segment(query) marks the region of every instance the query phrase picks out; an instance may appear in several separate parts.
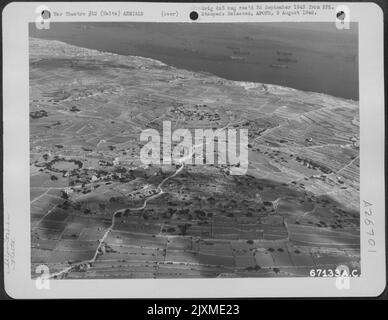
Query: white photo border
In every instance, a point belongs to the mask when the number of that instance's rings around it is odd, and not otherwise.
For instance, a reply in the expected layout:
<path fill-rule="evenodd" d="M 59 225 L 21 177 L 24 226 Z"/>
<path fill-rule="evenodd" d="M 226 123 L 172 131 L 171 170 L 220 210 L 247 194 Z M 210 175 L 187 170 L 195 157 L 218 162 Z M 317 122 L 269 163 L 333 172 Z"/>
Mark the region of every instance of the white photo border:
<path fill-rule="evenodd" d="M 3 9 L 3 69 L 4 169 L 3 181 L 4 199 L 4 278 L 6 293 L 13 298 L 156 298 L 179 297 L 183 298 L 244 297 L 310 297 L 377 296 L 384 291 L 386 283 L 385 248 L 385 238 L 384 125 L 384 83 L 383 10 L 374 3 L 327 3 L 335 8 L 341 5 L 347 6 L 351 13 L 351 21 L 358 21 L 359 35 L 360 174 L 361 277 L 351 278 L 349 290 L 337 290 L 335 278 L 254 278 L 180 279 L 146 279 L 50 280 L 50 290 L 38 289 L 31 275 L 29 160 L 29 75 L 28 23 L 35 22 L 37 15 L 36 8 L 43 4 L 52 10 L 65 11 L 69 8 L 74 11 L 102 10 L 140 10 L 144 12 L 144 16 L 121 17 L 95 17 L 86 19 L 81 17 L 52 17 L 52 22 L 63 21 L 125 21 L 207 23 L 238 22 L 242 20 L 246 22 L 301 21 L 329 21 L 335 23 L 335 10 L 326 11 L 314 16 L 276 18 L 264 16 L 201 17 L 195 22 L 190 21 L 189 13 L 204 5 L 215 6 L 221 3 L 201 3 L 81 2 L 12 2 Z M 368 229 L 364 222 L 364 200 L 371 204 L 374 222 L 375 243 L 374 252 L 369 252 Z M 178 16 L 161 17 L 161 10 L 178 12 Z M 284 2 L 276 4 L 293 4 Z"/>

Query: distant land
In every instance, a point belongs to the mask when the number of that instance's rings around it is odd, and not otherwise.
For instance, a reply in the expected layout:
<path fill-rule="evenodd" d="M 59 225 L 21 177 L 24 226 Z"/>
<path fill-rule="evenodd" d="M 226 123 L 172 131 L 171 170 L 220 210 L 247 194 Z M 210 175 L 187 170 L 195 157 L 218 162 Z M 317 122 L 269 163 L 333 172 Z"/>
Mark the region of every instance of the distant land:
<path fill-rule="evenodd" d="M 179 24 L 134 22 L 128 23 L 52 23 L 49 30 L 38 30 L 30 23 L 30 36 L 46 39 L 57 40 L 86 48 L 119 54 L 140 56 L 159 60 L 171 66 L 197 72 L 207 72 L 229 80 L 265 83 L 285 86 L 305 91 L 324 93 L 343 98 L 355 100 L 359 100 L 358 73 L 358 26 L 354 22 L 349 30 L 337 30 L 334 23 L 323 22 L 317 23 L 294 22 L 290 23 L 199 24 L 183 23 Z"/>

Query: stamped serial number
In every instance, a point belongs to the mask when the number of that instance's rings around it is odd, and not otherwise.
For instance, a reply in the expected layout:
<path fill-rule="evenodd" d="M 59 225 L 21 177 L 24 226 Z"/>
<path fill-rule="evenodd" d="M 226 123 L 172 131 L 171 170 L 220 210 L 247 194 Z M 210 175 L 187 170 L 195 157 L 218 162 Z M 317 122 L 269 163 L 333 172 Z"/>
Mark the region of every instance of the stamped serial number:
<path fill-rule="evenodd" d="M 359 275 L 359 270 L 357 269 L 351 269 L 353 270 L 339 268 L 333 269 L 322 269 L 316 268 L 318 269 L 311 269 L 310 272 L 310 277 L 358 277 Z"/>

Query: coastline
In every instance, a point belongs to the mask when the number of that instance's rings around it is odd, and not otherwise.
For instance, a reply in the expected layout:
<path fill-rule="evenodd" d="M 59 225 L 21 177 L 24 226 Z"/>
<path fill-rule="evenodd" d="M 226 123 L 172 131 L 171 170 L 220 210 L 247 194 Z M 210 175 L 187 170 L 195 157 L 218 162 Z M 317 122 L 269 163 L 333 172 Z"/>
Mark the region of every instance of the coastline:
<path fill-rule="evenodd" d="M 349 103 L 358 105 L 359 101 L 357 100 L 347 98 L 339 97 L 322 92 L 303 90 L 291 87 L 268 83 L 249 81 L 242 81 L 226 79 L 207 71 L 195 71 L 183 68 L 179 68 L 170 65 L 162 61 L 155 59 L 147 57 L 134 55 L 125 55 L 103 50 L 92 49 L 80 46 L 74 45 L 64 41 L 51 39 L 44 39 L 37 37 L 30 36 L 29 39 L 34 39 L 40 41 L 56 42 L 61 45 L 65 45 L 71 48 L 81 49 L 90 54 L 107 54 L 115 56 L 122 58 L 127 58 L 129 59 L 134 58 L 145 62 L 149 62 L 159 66 L 165 66 L 177 71 L 182 72 L 189 72 L 196 75 L 206 75 L 210 77 L 213 77 L 231 84 L 244 87 L 245 90 L 250 90 L 260 88 L 264 86 L 268 88 L 272 91 L 284 91 L 307 94 L 314 94 L 322 96 L 337 99 Z"/>
<path fill-rule="evenodd" d="M 29 31 L 30 36 L 43 39 L 60 41 L 79 47 L 114 53 L 124 56 L 140 56 L 160 61 L 175 68 L 201 73 L 209 73 L 226 80 L 270 84 L 310 92 L 321 92 L 335 97 L 359 101 L 357 38 L 356 28 L 349 33 L 338 32 L 334 27 L 325 23 L 320 24 L 321 30 L 317 30 L 318 26 L 311 28 L 310 24 L 291 24 L 283 25 L 283 23 L 259 24 L 246 23 L 237 26 L 229 24 L 217 25 L 192 25 L 182 24 L 178 26 L 171 24 L 135 23 L 53 23 L 49 30 L 42 31 L 36 30 L 31 24 Z"/>

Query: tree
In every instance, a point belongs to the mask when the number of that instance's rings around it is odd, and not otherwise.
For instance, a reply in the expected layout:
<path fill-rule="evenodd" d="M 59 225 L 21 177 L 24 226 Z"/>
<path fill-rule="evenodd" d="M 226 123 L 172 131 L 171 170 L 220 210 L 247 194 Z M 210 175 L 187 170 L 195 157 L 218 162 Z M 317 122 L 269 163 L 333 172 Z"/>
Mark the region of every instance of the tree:
<path fill-rule="evenodd" d="M 61 191 L 61 198 L 66 199 L 70 198 L 69 197 L 68 194 L 64 191 Z"/>

